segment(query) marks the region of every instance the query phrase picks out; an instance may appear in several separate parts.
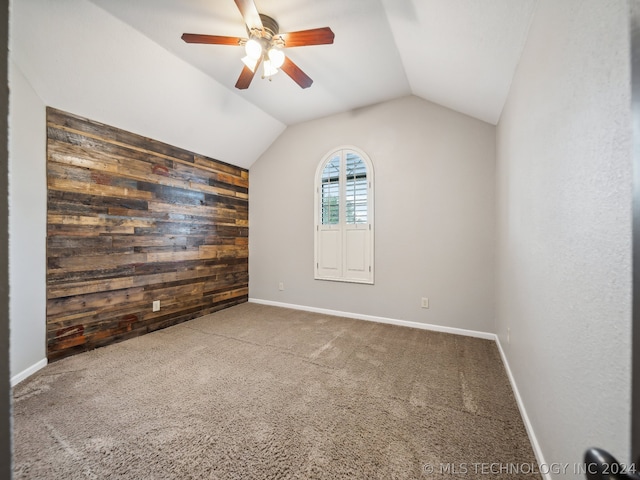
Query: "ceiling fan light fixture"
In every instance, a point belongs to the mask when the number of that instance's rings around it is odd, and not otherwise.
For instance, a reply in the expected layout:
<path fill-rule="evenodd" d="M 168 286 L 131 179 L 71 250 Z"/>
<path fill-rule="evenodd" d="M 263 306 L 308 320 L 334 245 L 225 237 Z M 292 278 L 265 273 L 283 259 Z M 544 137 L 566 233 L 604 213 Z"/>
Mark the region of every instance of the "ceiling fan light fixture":
<path fill-rule="evenodd" d="M 273 65 L 272 61 L 267 59 L 263 62 L 264 64 L 264 77 L 270 77 L 278 73 L 278 69 Z"/>
<path fill-rule="evenodd" d="M 245 51 L 248 57 L 257 61 L 261 57 L 262 53 L 262 46 L 260 42 L 254 38 L 250 38 L 246 43 L 245 47 Z"/>
<path fill-rule="evenodd" d="M 279 49 L 275 48 L 271 48 L 268 52 L 268 58 L 270 61 L 272 66 L 276 69 L 280 68 L 284 64 L 285 57 L 284 53 Z"/>
<path fill-rule="evenodd" d="M 253 72 L 255 72 L 258 62 L 258 60 L 250 57 L 247 55 L 241 59 L 244 64 Z"/>

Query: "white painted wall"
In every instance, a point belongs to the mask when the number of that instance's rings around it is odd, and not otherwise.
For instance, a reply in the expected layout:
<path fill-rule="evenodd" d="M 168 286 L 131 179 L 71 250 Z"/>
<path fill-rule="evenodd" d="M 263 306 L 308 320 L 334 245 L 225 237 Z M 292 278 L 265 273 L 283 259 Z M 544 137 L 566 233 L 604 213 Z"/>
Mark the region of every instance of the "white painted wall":
<path fill-rule="evenodd" d="M 603 446 L 625 463 L 630 461 L 631 244 L 631 136 L 628 2 L 617 0 L 540 0 L 523 55 L 498 127 L 497 148 L 498 238 L 497 331 L 546 462 L 578 463 L 589 446 Z"/>
<path fill-rule="evenodd" d="M 44 104 L 14 63 L 9 62 L 10 82 L 9 117 L 9 244 L 10 326 L 10 371 L 13 378 L 46 359 L 46 137 L 46 116 Z"/>
<path fill-rule="evenodd" d="M 289 127 L 250 169 L 250 292 L 252 298 L 488 332 L 494 329 L 494 223 L 495 127 L 415 97 L 411 96 L 381 104 Z M 354 145 L 369 154 L 375 169 L 375 286 L 314 280 L 313 262 L 314 258 L 314 178 L 317 166 L 326 153 L 340 145 Z M 430 309 L 421 309 L 421 296 L 430 297 Z M 285 291 L 277 291 L 280 280 L 285 283 Z"/>

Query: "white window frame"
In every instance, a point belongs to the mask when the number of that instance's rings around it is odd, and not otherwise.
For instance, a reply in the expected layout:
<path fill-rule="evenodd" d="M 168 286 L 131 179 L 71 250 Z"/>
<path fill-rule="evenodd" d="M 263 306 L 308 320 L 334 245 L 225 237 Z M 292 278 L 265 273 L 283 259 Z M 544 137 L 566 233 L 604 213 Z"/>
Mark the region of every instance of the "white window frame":
<path fill-rule="evenodd" d="M 345 145 L 331 150 L 323 157 L 316 170 L 314 196 L 314 279 L 366 284 L 374 284 L 374 170 L 372 161 L 367 154 L 355 146 Z M 348 153 L 353 153 L 364 161 L 367 171 L 367 223 L 346 223 L 346 158 Z M 339 223 L 322 225 L 322 178 L 325 167 L 336 155 L 340 156 L 339 193 Z"/>

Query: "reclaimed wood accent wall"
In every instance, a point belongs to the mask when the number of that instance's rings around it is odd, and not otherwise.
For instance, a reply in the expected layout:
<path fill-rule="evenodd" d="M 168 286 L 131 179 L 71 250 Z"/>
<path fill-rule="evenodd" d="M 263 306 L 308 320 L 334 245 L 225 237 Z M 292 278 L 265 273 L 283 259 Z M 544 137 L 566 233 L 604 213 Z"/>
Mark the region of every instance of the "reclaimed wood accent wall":
<path fill-rule="evenodd" d="M 47 161 L 48 205 L 47 256 L 47 355 L 50 361 L 143 334 L 247 301 L 248 297 L 248 171 L 165 144 L 54 109 L 47 108 Z M 154 300 L 160 300 L 160 311 L 152 312 L 152 306 Z"/>

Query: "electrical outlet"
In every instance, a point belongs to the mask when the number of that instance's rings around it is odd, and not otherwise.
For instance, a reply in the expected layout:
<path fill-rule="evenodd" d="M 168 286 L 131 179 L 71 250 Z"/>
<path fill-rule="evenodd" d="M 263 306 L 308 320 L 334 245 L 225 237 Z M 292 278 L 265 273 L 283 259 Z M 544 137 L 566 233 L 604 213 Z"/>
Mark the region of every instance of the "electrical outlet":
<path fill-rule="evenodd" d="M 279 291 L 284 291 L 284 282 L 279 282 L 278 287 Z"/>
<path fill-rule="evenodd" d="M 426 297 L 422 297 L 421 302 L 421 308 L 428 309 L 429 307 L 429 299 Z"/>
<path fill-rule="evenodd" d="M 160 310 L 160 300 L 156 300 L 154 301 L 153 302 L 152 312 L 156 312 Z"/>

